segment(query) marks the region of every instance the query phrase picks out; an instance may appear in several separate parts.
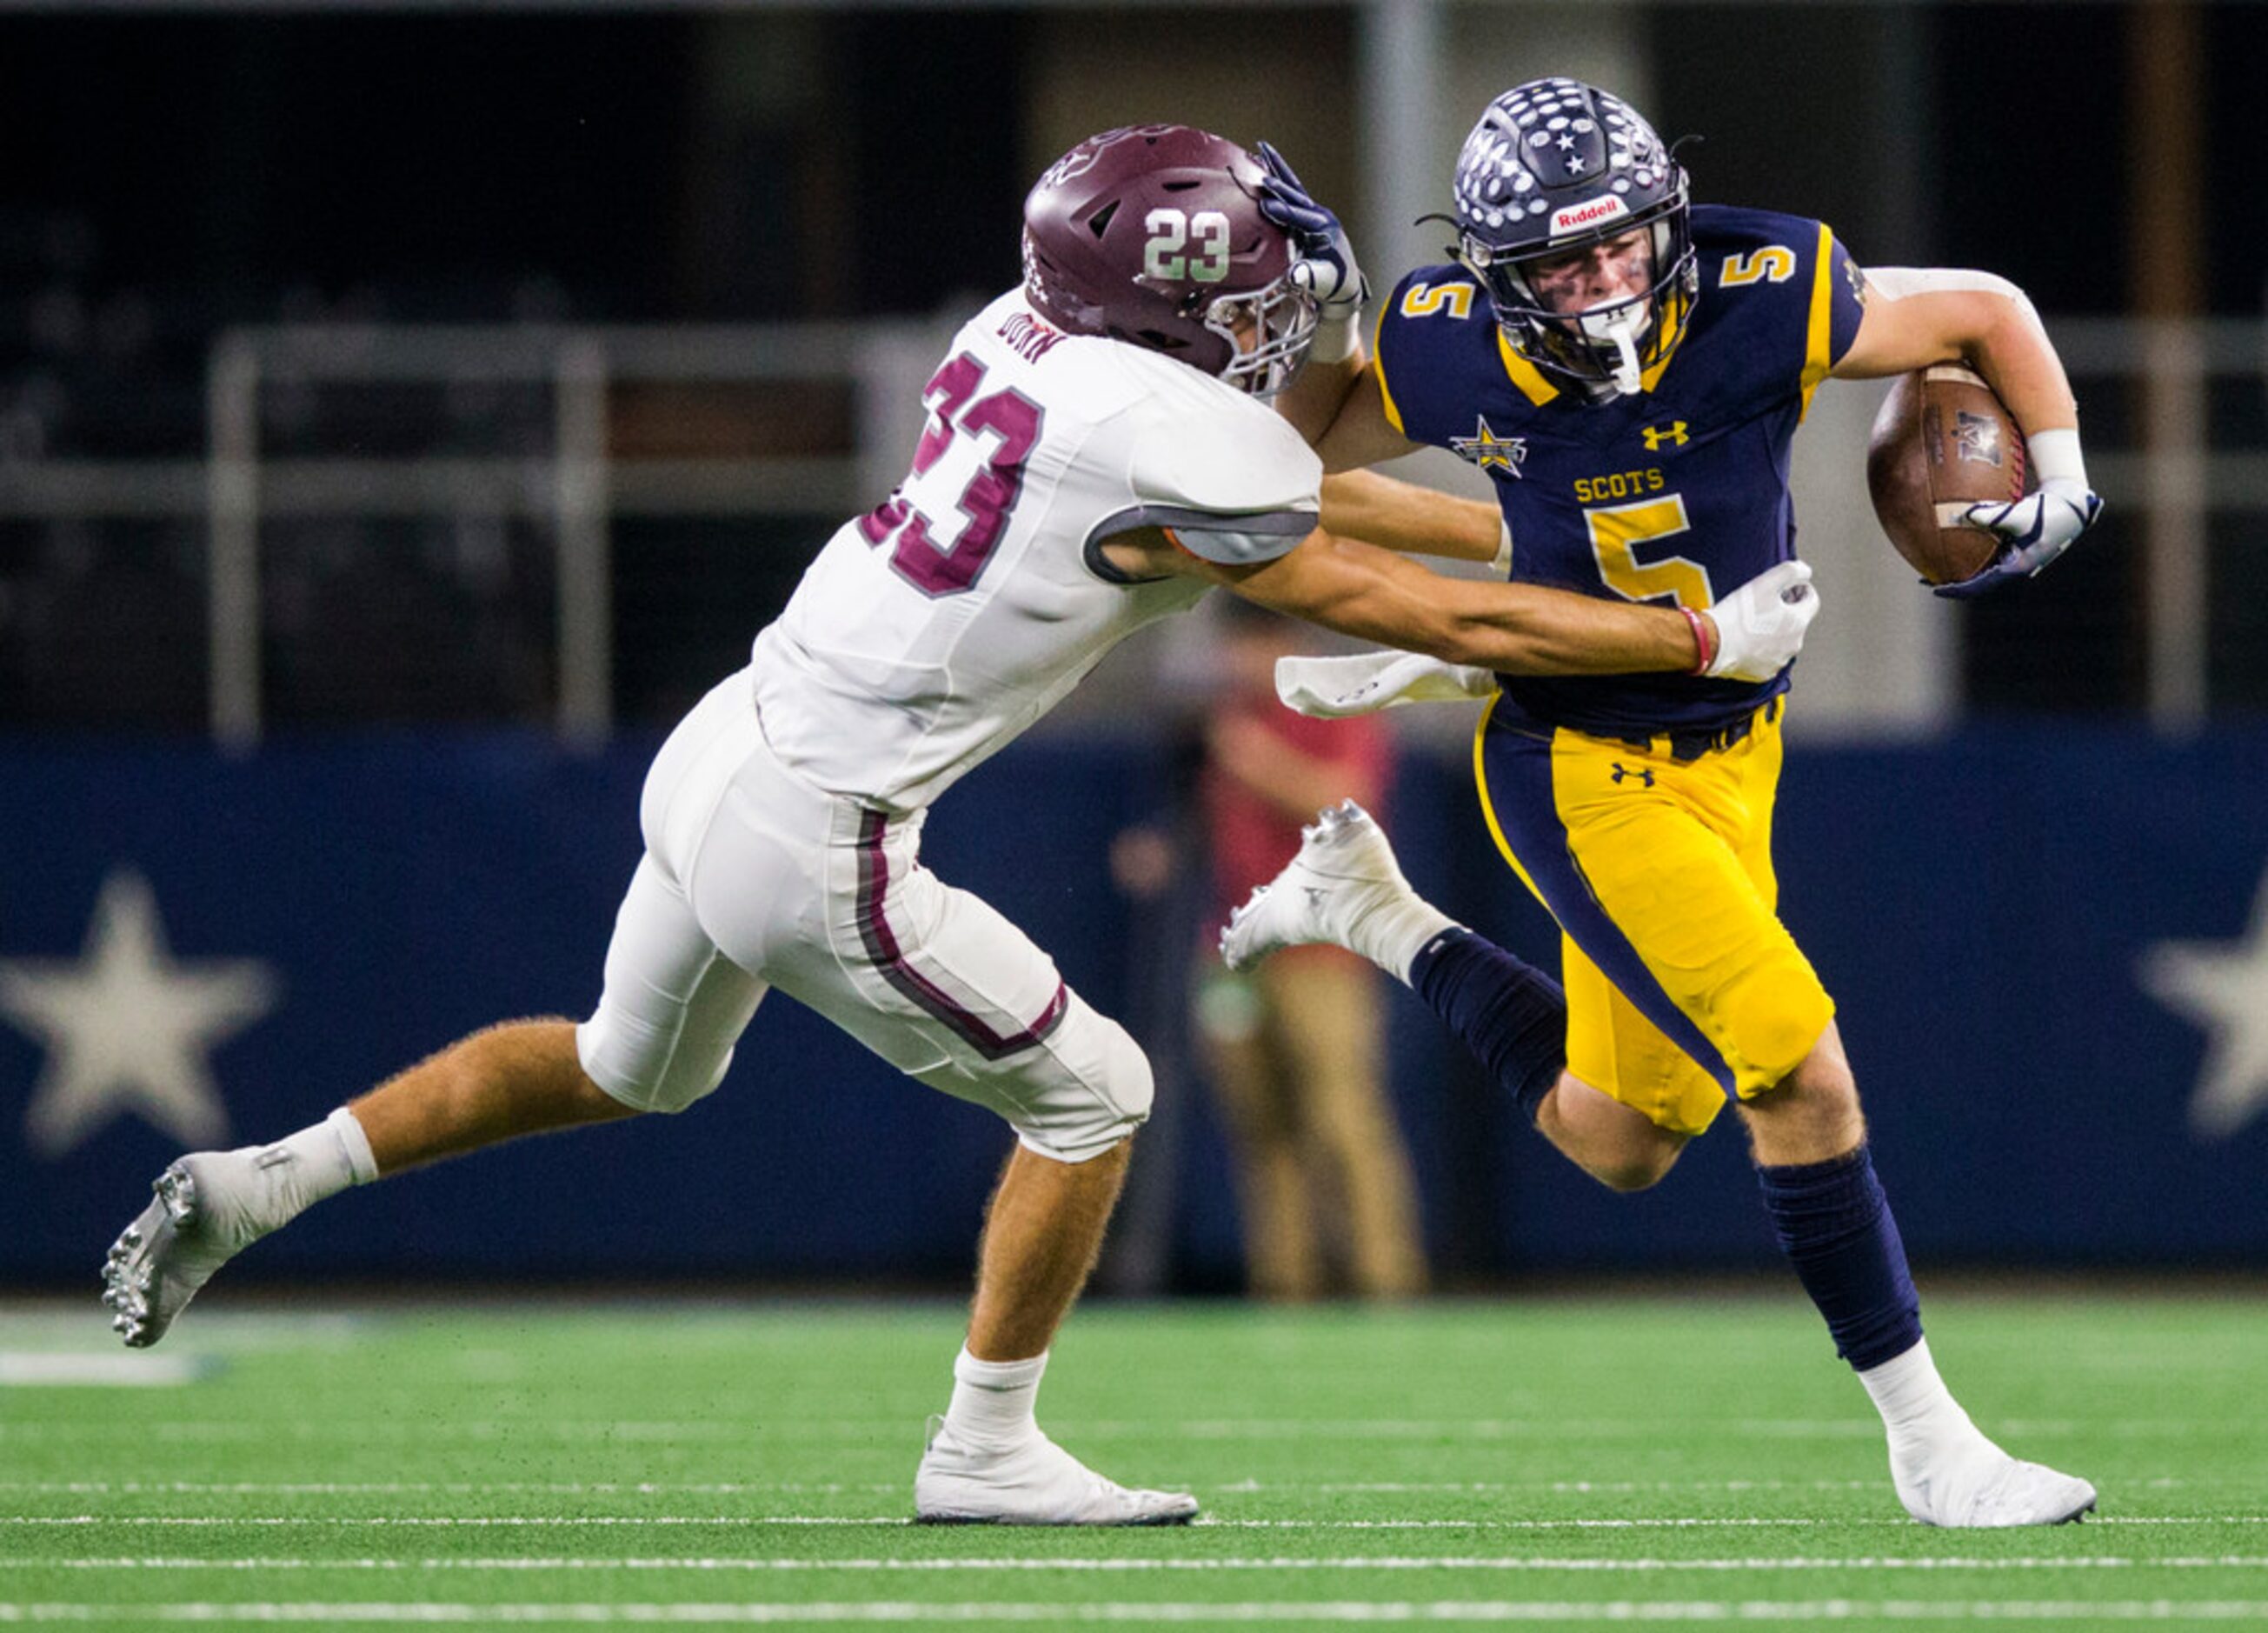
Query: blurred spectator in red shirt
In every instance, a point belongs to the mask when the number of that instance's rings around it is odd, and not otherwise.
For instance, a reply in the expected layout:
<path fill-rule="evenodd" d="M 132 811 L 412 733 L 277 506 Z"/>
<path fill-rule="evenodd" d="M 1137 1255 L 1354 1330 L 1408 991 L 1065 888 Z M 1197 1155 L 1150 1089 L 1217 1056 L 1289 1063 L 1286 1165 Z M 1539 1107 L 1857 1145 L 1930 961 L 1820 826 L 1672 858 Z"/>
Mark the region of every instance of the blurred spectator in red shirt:
<path fill-rule="evenodd" d="M 1231 973 L 1215 959 L 1198 995 L 1198 1030 L 1235 1160 L 1250 1291 L 1263 1298 L 1300 1301 L 1341 1291 L 1380 1298 L 1420 1293 L 1427 1278 L 1408 1155 L 1383 1085 L 1384 1018 L 1376 970 L 1336 946 L 1303 946 L 1279 952 L 1251 973 Z M 1255 605 L 1221 599 L 1222 674 L 1204 724 L 1206 756 L 1200 792 L 1219 907 L 1214 925 L 1279 871 L 1299 847 L 1300 825 L 1341 798 L 1351 797 L 1379 815 L 1392 771 L 1392 738 L 1376 717 L 1324 721 L 1294 714 L 1276 699 L 1274 661 L 1311 641 L 1296 624 Z"/>

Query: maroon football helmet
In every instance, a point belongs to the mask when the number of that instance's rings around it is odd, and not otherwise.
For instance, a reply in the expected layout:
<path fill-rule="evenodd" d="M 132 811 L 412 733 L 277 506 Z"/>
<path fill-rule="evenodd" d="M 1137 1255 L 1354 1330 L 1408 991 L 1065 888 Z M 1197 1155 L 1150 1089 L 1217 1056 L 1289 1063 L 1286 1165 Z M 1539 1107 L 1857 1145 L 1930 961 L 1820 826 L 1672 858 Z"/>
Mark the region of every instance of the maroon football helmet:
<path fill-rule="evenodd" d="M 1315 302 L 1288 277 L 1297 252 L 1285 232 L 1262 217 L 1259 206 L 1262 168 L 1242 148 L 1225 139 L 1189 127 L 1160 124 L 1123 128 L 1097 135 L 1074 147 L 1044 173 L 1026 199 L 1022 248 L 1025 290 L 1035 309 L 1068 334 L 1115 338 L 1167 354 L 1257 395 L 1270 395 L 1289 381 L 1314 338 Z"/>

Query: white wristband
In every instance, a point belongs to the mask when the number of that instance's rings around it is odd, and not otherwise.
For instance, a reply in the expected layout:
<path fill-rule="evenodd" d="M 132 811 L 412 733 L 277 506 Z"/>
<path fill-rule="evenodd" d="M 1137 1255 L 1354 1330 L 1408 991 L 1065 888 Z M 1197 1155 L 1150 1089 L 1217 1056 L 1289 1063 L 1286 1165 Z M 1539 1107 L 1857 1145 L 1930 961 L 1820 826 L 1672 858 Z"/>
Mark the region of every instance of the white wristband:
<path fill-rule="evenodd" d="M 1498 550 L 1489 564 L 1491 575 L 1508 580 L 1512 563 L 1513 543 L 1508 521 L 1500 520 L 1499 543 Z"/>
<path fill-rule="evenodd" d="M 2076 427 L 2042 431 L 2027 437 L 2028 454 L 2039 484 L 2057 480 L 2068 481 L 2082 488 L 2089 487 Z"/>

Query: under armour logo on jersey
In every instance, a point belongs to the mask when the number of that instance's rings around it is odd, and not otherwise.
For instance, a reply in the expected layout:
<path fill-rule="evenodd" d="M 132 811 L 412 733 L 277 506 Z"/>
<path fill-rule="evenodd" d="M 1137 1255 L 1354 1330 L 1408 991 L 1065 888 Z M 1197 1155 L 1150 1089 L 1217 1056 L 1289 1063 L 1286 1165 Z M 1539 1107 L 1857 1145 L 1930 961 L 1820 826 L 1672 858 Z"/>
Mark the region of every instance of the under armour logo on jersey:
<path fill-rule="evenodd" d="M 1621 762 L 1612 762 L 1610 765 L 1610 780 L 1619 787 L 1626 779 L 1637 781 L 1643 787 L 1652 788 L 1655 782 L 1655 773 L 1652 768 L 1641 767 L 1634 770 L 1625 767 Z"/>
<path fill-rule="evenodd" d="M 1643 428 L 1641 432 L 1647 452 L 1659 452 L 1665 445 L 1683 446 L 1688 442 L 1687 423 L 1679 419 L 1665 426 Z"/>
<path fill-rule="evenodd" d="M 1476 417 L 1476 431 L 1472 437 L 1452 437 L 1447 441 L 1450 451 L 1483 470 L 1498 469 L 1517 479 L 1521 475 L 1520 467 L 1528 454 L 1524 438 L 1499 438 L 1483 416 Z"/>

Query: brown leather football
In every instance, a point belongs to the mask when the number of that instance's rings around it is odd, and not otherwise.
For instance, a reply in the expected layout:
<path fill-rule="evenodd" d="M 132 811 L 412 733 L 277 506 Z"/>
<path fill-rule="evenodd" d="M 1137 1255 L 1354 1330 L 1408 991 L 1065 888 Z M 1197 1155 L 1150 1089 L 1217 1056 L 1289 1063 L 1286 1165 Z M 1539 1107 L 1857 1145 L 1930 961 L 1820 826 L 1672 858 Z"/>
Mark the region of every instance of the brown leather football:
<path fill-rule="evenodd" d="M 1938 365 L 1898 377 L 1881 409 L 1873 429 L 1867 461 L 1869 493 L 1881 526 L 1902 557 L 1930 584 L 1957 582 L 1980 572 L 1996 555 L 1999 542 L 1993 535 L 1959 521 L 1967 506 L 1984 500 L 2008 501 L 2022 496 L 2027 487 L 2026 443 L 2021 431 L 1990 386 L 1975 372 L 1958 365 Z"/>

